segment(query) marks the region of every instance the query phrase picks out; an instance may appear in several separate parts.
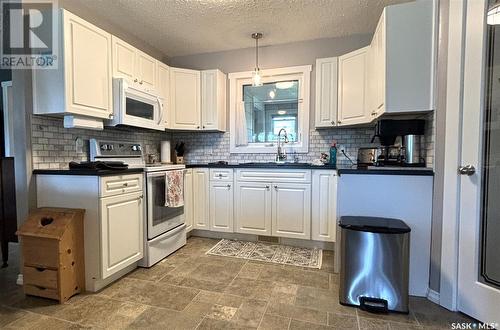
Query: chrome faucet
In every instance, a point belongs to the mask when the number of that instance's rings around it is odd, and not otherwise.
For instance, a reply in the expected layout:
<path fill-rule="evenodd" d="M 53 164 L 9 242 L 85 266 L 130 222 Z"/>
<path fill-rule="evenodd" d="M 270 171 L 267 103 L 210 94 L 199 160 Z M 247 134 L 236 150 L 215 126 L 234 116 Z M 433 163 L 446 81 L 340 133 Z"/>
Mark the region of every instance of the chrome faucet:
<path fill-rule="evenodd" d="M 289 142 L 286 130 L 283 128 L 279 131 L 278 135 L 277 148 L 277 152 L 275 160 L 277 162 L 283 162 L 285 161 L 287 157 L 285 149 L 283 146 L 283 143 L 287 143 Z M 281 135 L 282 132 L 284 132 L 284 138 L 282 142 Z"/>

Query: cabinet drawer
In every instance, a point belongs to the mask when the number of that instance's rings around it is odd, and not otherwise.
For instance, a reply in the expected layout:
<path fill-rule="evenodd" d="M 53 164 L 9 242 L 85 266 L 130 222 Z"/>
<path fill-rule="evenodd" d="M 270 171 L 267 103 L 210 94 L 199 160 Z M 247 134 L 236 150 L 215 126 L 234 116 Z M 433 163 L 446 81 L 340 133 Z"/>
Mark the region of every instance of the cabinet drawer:
<path fill-rule="evenodd" d="M 232 182 L 233 180 L 233 169 L 210 169 L 210 181 L 217 181 Z"/>
<path fill-rule="evenodd" d="M 58 285 L 57 284 L 57 272 L 58 271 L 44 268 L 32 267 L 25 266 L 23 269 L 23 283 L 46 288 L 49 289 L 57 289 Z"/>
<path fill-rule="evenodd" d="M 279 169 L 275 170 L 243 169 L 237 169 L 237 180 L 240 181 L 263 182 L 277 182 L 300 183 L 311 183 L 311 170 L 283 170 Z"/>
<path fill-rule="evenodd" d="M 30 266 L 48 268 L 59 268 L 59 241 L 54 239 L 35 237 L 24 236 L 22 239 L 22 244 L 24 263 L 25 265 Z"/>
<path fill-rule="evenodd" d="M 56 289 L 52 289 L 41 286 L 26 284 L 24 284 L 24 290 L 25 294 L 30 295 L 58 300 L 59 299 L 58 290 Z"/>
<path fill-rule="evenodd" d="M 105 197 L 128 193 L 139 191 L 143 189 L 143 174 L 133 174 L 131 175 L 111 176 L 103 177 L 101 178 L 100 197 Z"/>

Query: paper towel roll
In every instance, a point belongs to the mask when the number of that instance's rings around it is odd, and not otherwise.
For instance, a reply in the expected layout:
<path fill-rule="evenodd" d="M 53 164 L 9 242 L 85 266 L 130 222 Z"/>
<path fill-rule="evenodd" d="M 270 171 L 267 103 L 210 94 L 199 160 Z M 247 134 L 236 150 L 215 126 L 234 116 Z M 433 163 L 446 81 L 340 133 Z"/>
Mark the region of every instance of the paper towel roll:
<path fill-rule="evenodd" d="M 171 148 L 170 141 L 161 141 L 161 163 L 171 163 Z"/>

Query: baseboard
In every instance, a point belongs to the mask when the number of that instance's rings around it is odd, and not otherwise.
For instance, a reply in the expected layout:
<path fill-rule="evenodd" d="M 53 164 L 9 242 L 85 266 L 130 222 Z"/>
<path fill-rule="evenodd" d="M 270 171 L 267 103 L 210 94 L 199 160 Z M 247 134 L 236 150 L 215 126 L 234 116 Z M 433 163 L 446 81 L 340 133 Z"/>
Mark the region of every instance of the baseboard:
<path fill-rule="evenodd" d="M 17 281 L 16 279 L 16 284 L 22 286 L 23 284 L 23 274 L 18 274 Z"/>
<path fill-rule="evenodd" d="M 261 236 L 246 234 L 238 233 L 218 232 L 198 229 L 194 229 L 189 233 L 189 237 L 194 236 L 210 238 L 219 239 L 234 239 L 248 241 L 270 241 Z M 294 246 L 308 248 L 319 248 L 325 250 L 335 250 L 335 243 L 331 242 L 316 241 L 312 240 L 307 240 L 291 238 L 279 238 L 278 243 L 285 245 L 289 245 Z"/>
<path fill-rule="evenodd" d="M 440 293 L 435 291 L 431 289 L 428 289 L 427 298 L 434 303 L 438 304 L 439 306 L 440 302 Z"/>

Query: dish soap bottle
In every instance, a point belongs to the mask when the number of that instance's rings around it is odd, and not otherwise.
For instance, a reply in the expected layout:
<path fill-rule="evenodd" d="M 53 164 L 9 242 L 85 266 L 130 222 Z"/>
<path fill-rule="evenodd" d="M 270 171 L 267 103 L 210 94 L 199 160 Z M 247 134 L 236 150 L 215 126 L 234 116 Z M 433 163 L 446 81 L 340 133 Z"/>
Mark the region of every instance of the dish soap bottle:
<path fill-rule="evenodd" d="M 337 160 L 337 148 L 336 143 L 337 142 L 333 141 L 331 146 L 330 147 L 330 151 L 329 164 L 332 165 L 336 166 Z"/>

